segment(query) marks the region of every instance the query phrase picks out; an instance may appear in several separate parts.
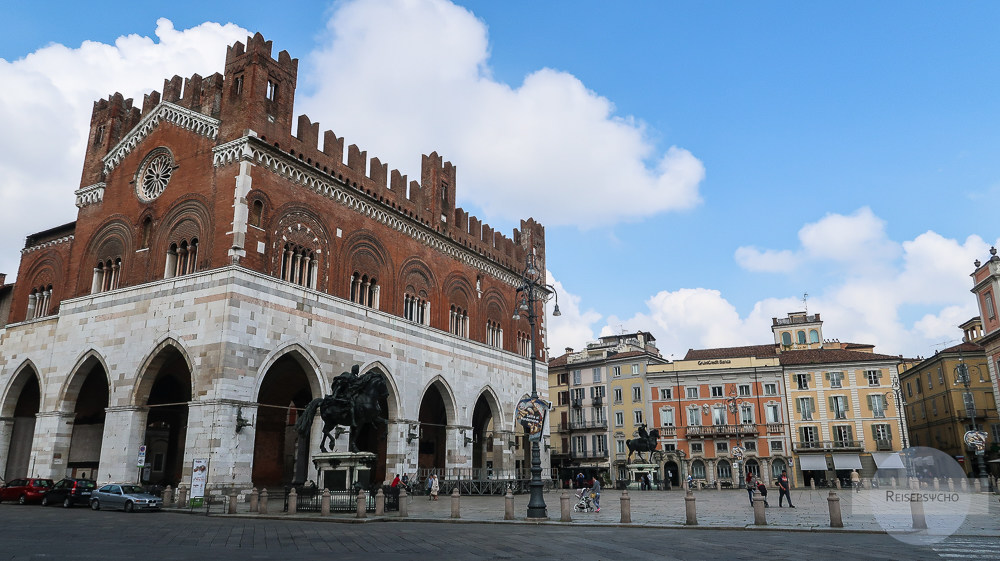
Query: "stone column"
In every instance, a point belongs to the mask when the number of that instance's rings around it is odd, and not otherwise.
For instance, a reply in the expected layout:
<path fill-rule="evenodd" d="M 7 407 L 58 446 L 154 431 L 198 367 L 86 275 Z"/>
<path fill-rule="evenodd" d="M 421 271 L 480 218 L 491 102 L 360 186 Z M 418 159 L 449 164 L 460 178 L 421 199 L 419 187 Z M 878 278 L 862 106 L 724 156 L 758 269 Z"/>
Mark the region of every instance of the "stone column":
<path fill-rule="evenodd" d="M 58 480 L 67 476 L 67 467 L 75 414 L 58 411 L 37 413 L 36 418 L 33 445 L 35 455 L 34 464 L 31 468 L 31 475 Z M 135 467 L 135 457 L 131 463 Z"/>
<path fill-rule="evenodd" d="M 187 431 L 185 441 L 183 479 L 189 481 L 192 462 L 195 458 L 210 459 L 207 484 L 248 488 L 253 486 L 251 479 L 256 418 L 256 406 L 228 400 L 204 399 L 189 402 Z M 240 415 L 255 426 L 242 427 L 237 433 L 237 420 Z"/>
<path fill-rule="evenodd" d="M 139 447 L 143 444 L 148 408 L 128 406 L 107 407 L 102 443 L 99 472 L 94 474 L 94 479 L 98 481 L 135 481 L 138 474 L 136 463 Z"/>
<path fill-rule="evenodd" d="M 234 214 L 232 226 L 232 234 L 233 238 L 228 255 L 233 263 L 238 263 L 238 260 L 246 254 L 245 247 L 245 242 L 249 212 L 246 197 L 252 187 L 252 177 L 250 172 L 253 165 L 250 158 L 249 150 L 245 150 L 241 157 L 239 168 L 239 173 L 236 177 L 234 193 Z"/>
<path fill-rule="evenodd" d="M 0 458 L 4 458 L 0 463 L 0 469 L 5 469 L 10 447 L 11 438 L 13 433 L 14 419 L 13 417 L 0 417 Z"/>

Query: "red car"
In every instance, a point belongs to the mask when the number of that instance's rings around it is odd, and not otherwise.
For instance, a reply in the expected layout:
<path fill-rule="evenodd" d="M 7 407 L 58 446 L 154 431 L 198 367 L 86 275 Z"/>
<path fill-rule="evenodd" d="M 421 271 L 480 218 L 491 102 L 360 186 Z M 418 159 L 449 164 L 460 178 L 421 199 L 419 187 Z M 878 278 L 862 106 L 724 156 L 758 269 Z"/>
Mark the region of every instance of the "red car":
<path fill-rule="evenodd" d="M 11 501 L 16 501 L 20 504 L 26 504 L 30 502 L 40 502 L 44 493 L 50 489 L 53 485 L 53 479 L 31 478 L 21 478 L 12 480 L 6 485 L 0 488 L 0 501 L 8 500 Z"/>

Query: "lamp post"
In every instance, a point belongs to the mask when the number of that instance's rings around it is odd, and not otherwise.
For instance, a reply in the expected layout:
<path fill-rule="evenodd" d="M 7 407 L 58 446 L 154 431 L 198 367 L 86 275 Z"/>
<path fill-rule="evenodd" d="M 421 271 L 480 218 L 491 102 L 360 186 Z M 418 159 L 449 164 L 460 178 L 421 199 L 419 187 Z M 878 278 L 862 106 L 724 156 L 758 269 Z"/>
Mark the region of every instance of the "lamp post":
<path fill-rule="evenodd" d="M 899 421 L 900 432 L 903 454 L 907 456 L 906 466 L 907 470 L 907 477 L 913 477 L 911 462 L 909 458 L 910 451 L 908 445 L 908 441 L 907 430 L 905 424 L 905 398 L 902 397 L 902 391 L 900 382 L 898 376 L 891 379 L 891 391 L 884 394 L 886 401 L 890 400 L 890 395 L 894 398 L 897 414 Z"/>
<path fill-rule="evenodd" d="M 734 419 L 734 426 L 737 431 L 738 436 L 741 423 L 738 417 L 740 406 L 744 401 L 739 398 L 735 386 L 730 392 L 725 401 L 728 409 L 732 414 Z M 744 485 L 744 480 L 743 473 L 745 448 L 741 445 L 742 442 L 731 449 L 730 454 L 736 461 L 739 485 Z"/>
<path fill-rule="evenodd" d="M 959 364 L 955 369 L 956 379 L 964 385 L 965 389 L 963 400 L 971 428 L 964 434 L 964 440 L 967 446 L 973 448 L 979 478 L 983 488 L 989 490 L 989 485 L 985 462 L 985 445 L 987 433 L 979 430 L 975 418 L 976 411 L 974 397 L 970 389 L 971 380 L 968 367 L 960 355 Z M 984 379 L 979 365 L 972 365 L 979 375 L 980 379 Z"/>
<path fill-rule="evenodd" d="M 519 304 L 513 316 L 514 320 L 520 320 L 520 312 L 525 312 L 530 328 L 531 400 L 537 400 L 536 363 L 537 357 L 535 332 L 536 322 L 539 317 L 536 304 L 540 302 L 544 303 L 554 297 L 556 301 L 552 316 L 561 316 L 558 306 L 558 298 L 554 287 L 544 282 L 544 273 L 536 267 L 534 254 L 529 252 L 526 257 L 525 268 L 521 275 L 516 293 L 520 295 Z M 546 506 L 543 495 L 543 484 L 541 480 L 541 463 L 539 445 L 539 439 L 531 439 L 531 479 L 529 484 L 530 496 L 527 508 L 527 519 L 547 519 Z"/>

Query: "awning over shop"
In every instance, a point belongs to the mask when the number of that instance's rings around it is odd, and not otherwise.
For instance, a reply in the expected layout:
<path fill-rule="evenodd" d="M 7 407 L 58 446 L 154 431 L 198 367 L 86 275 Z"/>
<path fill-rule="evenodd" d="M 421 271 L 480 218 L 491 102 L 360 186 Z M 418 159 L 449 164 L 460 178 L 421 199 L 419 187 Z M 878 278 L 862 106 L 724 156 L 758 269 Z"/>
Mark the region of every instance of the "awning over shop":
<path fill-rule="evenodd" d="M 860 456 L 856 454 L 840 454 L 834 453 L 833 456 L 834 465 L 836 470 L 862 469 L 860 458 Z"/>
<path fill-rule="evenodd" d="M 895 452 L 873 452 L 872 456 L 878 469 L 906 469 L 899 454 Z"/>
<path fill-rule="evenodd" d="M 804 471 L 814 470 L 827 471 L 827 464 L 825 455 L 800 455 L 798 459 L 800 469 Z"/>

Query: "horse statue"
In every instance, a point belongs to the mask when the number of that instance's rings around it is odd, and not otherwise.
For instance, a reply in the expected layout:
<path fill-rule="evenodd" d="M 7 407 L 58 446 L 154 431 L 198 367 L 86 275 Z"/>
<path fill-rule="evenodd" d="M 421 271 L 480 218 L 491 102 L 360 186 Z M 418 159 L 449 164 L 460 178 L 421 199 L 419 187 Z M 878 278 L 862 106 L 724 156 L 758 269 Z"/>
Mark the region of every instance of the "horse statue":
<path fill-rule="evenodd" d="M 657 428 L 647 433 L 645 425 L 639 425 L 638 430 L 639 437 L 625 441 L 629 451 L 627 462 L 630 463 L 633 453 L 639 453 L 639 460 L 646 461 L 642 456 L 642 452 L 653 452 L 658 445 L 659 434 Z"/>
<path fill-rule="evenodd" d="M 336 438 L 330 434 L 331 428 L 339 426 L 346 426 L 350 428 L 348 447 L 349 451 L 355 453 L 360 452 L 356 444 L 356 438 L 360 428 L 369 425 L 373 425 L 384 433 L 388 427 L 379 401 L 389 395 L 384 376 L 375 369 L 357 377 L 358 366 L 354 365 L 351 372 L 344 372 L 335 379 L 333 385 L 333 393 L 322 398 L 313 399 L 307 406 L 297 421 L 295 426 L 300 438 L 308 438 L 314 417 L 318 410 L 323 421 L 323 437 L 320 443 L 320 450 L 325 453 L 327 440 L 332 445 Z"/>

